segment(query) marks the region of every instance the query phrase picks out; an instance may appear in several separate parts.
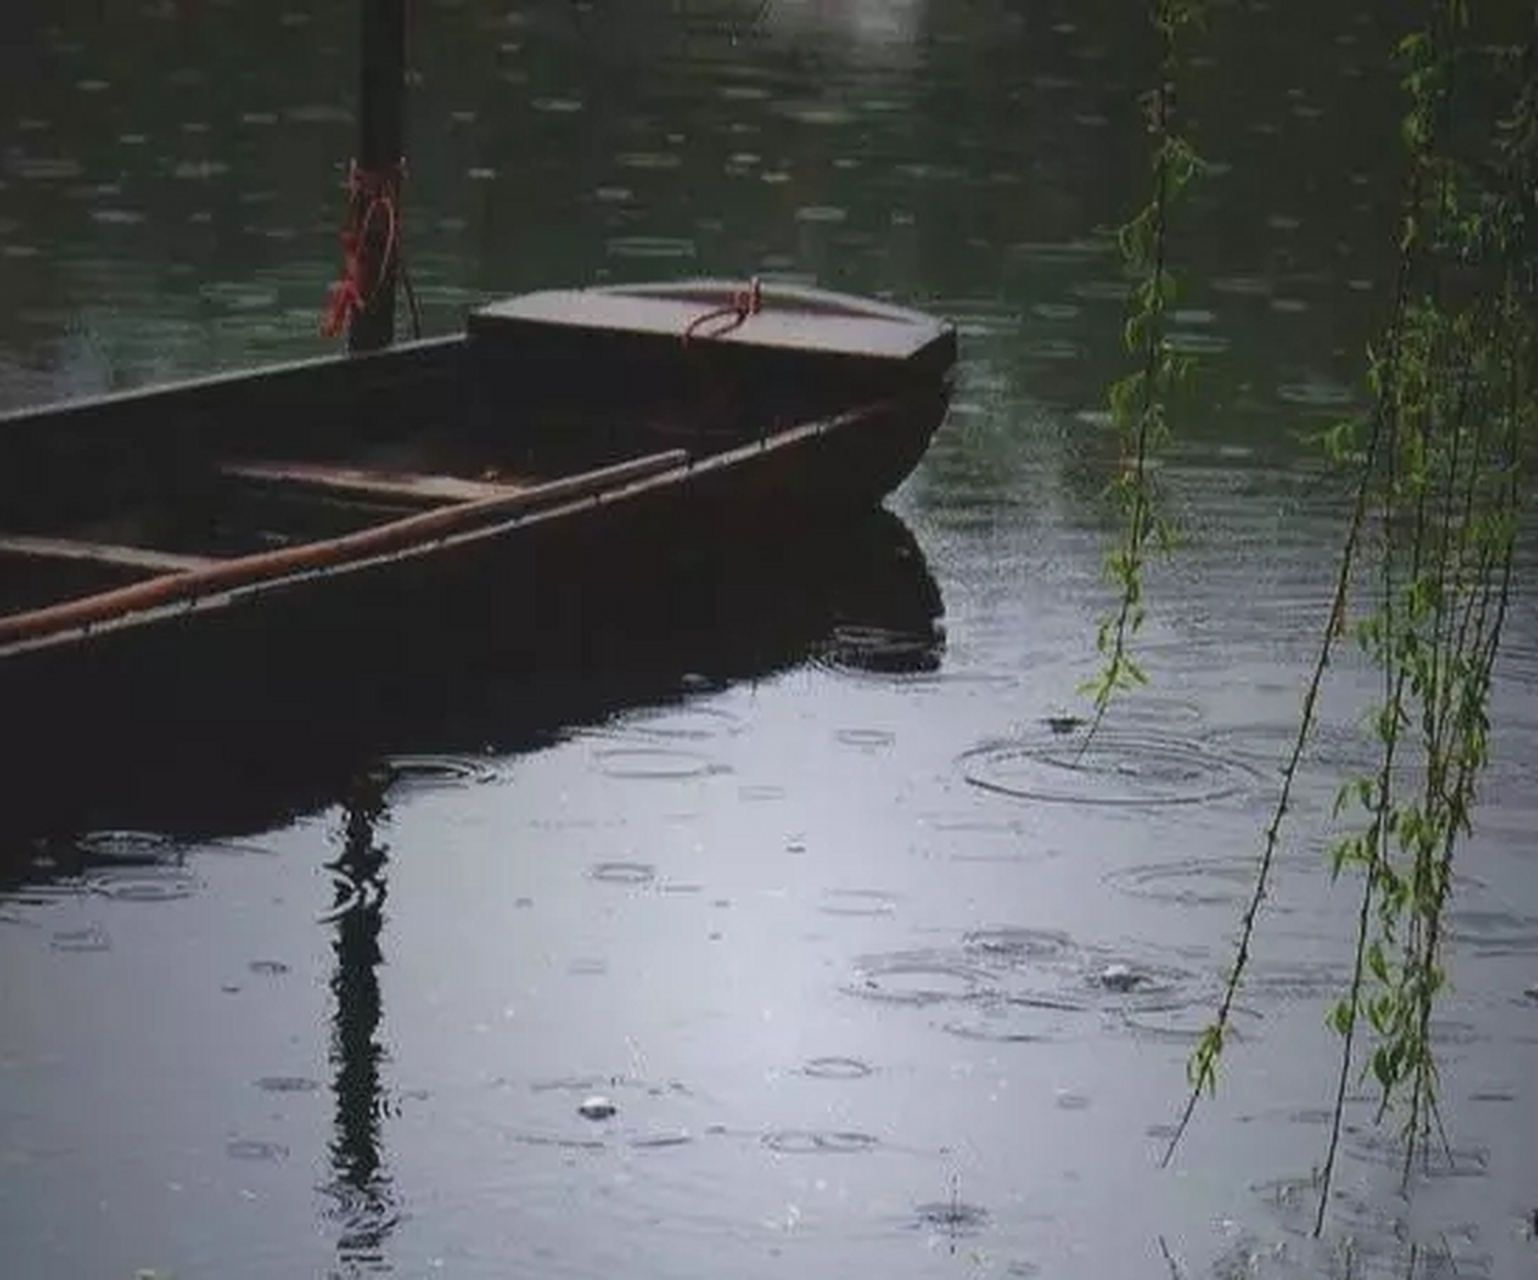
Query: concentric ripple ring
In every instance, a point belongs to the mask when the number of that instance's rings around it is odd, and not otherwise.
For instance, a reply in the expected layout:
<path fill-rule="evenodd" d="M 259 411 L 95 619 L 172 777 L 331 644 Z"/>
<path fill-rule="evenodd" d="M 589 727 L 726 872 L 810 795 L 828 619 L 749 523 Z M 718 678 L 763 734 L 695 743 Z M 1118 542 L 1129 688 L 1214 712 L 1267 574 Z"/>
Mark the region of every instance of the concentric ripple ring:
<path fill-rule="evenodd" d="M 1087 743 L 1081 735 L 1056 735 L 986 742 L 964 753 L 959 760 L 965 781 L 983 790 L 1027 801 L 1115 806 L 1143 806 L 1193 804 L 1218 800 L 1242 791 L 1257 777 L 1253 769 L 1235 758 L 1220 755 L 1196 743 L 1175 738 L 1115 732 L 1102 728 Z"/>

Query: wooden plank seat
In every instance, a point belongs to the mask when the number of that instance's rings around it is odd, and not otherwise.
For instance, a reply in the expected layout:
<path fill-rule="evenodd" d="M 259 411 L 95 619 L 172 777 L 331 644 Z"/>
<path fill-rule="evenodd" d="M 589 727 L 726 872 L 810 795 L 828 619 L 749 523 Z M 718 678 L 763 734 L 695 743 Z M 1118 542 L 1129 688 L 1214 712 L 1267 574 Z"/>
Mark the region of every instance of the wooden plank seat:
<path fill-rule="evenodd" d="M 37 559 L 60 559 L 139 569 L 156 573 L 185 573 L 208 568 L 221 562 L 215 558 L 174 553 L 148 548 L 63 538 L 0 535 L 0 555 L 12 555 Z"/>
<path fill-rule="evenodd" d="M 381 470 L 304 461 L 261 460 L 231 463 L 220 466 L 221 473 L 228 477 L 278 487 L 293 487 L 341 496 L 382 498 L 415 505 L 430 506 L 479 501 L 511 496 L 531 487 L 527 480 L 513 483 L 471 480 L 455 476 Z"/>

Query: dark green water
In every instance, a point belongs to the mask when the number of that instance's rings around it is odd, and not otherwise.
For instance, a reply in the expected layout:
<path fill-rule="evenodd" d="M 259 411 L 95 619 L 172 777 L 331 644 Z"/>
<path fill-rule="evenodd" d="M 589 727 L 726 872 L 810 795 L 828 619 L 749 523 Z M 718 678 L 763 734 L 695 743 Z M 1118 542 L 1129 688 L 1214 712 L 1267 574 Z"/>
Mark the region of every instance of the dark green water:
<path fill-rule="evenodd" d="M 1300 438 L 1350 401 L 1381 289 L 1397 179 L 1394 88 L 1385 66 L 1399 5 L 1217 5 L 1185 98 L 1200 148 L 1219 168 L 1195 190 L 1179 230 L 1180 340 L 1202 367 L 1162 473 L 1186 542 L 1154 575 L 1145 654 L 1153 688 L 1118 710 L 1086 767 L 1065 770 L 1043 717 L 1073 706 L 1107 597 L 1098 569 L 1109 525 L 1099 494 L 1116 454 L 1099 408 L 1120 369 L 1121 276 L 1107 230 L 1138 202 L 1147 171 L 1136 105 L 1153 66 L 1137 5 L 969 0 L 693 0 L 497 5 L 416 5 L 405 243 L 429 332 L 450 332 L 477 299 L 544 285 L 691 275 L 782 275 L 925 306 L 958 321 L 964 356 L 953 414 L 915 475 L 850 546 L 723 584 L 712 608 L 680 599 L 648 621 L 645 664 L 620 622 L 580 672 L 446 673 L 440 697 L 414 690 L 328 730 L 148 800 L 82 776 L 79 829 L 10 857 L 0 905 L 0 1224 L 8 1276 L 617 1276 L 1161 1276 L 1160 1235 L 1191 1275 L 1344 1275 L 1348 1235 L 1357 1276 L 1418 1274 L 1528 1275 L 1538 1139 L 1538 875 L 1532 851 L 1538 615 L 1523 591 L 1497 691 L 1496 760 L 1453 921 L 1455 987 L 1438 1027 L 1453 1164 L 1398 1198 L 1392 1151 L 1355 1100 L 1329 1240 L 1306 1238 L 1333 1065 L 1322 1013 L 1349 960 L 1350 889 L 1328 890 L 1321 869 L 1334 778 L 1364 751 L 1353 722 L 1373 675 L 1343 661 L 1270 906 L 1227 1082 L 1171 1171 L 1156 1159 L 1181 1097 L 1184 1055 L 1213 998 L 1329 586 L 1342 498 Z M 315 326 L 336 265 L 341 173 L 352 148 L 352 5 L 9 2 L 0 35 L 0 405 L 24 404 L 327 349 Z M 358 763 L 389 756 L 383 798 L 345 785 Z M 1118 963 L 1142 976 L 1131 992 L 1097 980 Z M 577 1114 L 590 1093 L 613 1099 L 613 1118 Z"/>

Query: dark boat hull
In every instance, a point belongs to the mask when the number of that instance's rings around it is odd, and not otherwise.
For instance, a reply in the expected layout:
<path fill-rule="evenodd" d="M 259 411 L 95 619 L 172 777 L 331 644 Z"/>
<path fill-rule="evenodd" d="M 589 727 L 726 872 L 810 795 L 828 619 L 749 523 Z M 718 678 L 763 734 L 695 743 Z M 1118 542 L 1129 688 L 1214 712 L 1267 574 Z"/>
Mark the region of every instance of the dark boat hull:
<path fill-rule="evenodd" d="M 72 625 L 31 636 L 0 636 L 0 673 L 44 652 L 113 648 L 125 633 L 148 629 L 169 636 L 204 624 L 210 615 L 230 611 L 272 610 L 275 617 L 318 605 L 329 595 L 341 593 L 424 601 L 440 590 L 460 595 L 460 582 L 494 566 L 510 574 L 526 563 L 574 566 L 636 544 L 664 548 L 668 543 L 763 533 L 769 539 L 791 527 L 874 506 L 918 460 L 943 409 L 943 396 L 930 403 L 891 403 L 866 407 L 702 460 L 686 461 L 632 481 L 439 535 L 403 536 L 371 553 L 234 582 L 226 573 L 205 587 L 197 574 L 167 583 L 173 590 L 167 602 L 140 609 L 101 608 Z"/>
<path fill-rule="evenodd" d="M 32 536 L 105 511 L 221 511 L 215 478 L 224 459 L 255 454 L 330 459 L 413 450 L 443 465 L 471 455 L 492 474 L 534 462 L 575 478 L 533 486 L 533 496 L 473 501 L 266 553 L 194 561 L 194 569 L 0 617 L 0 707 L 53 755 L 115 723 L 194 726 L 208 709 L 223 726 L 320 700 L 365 670 L 408 681 L 433 679 L 433 665 L 484 650 L 536 652 L 555 634 L 581 645 L 584 617 L 645 612 L 702 552 L 770 560 L 873 508 L 914 468 L 945 413 L 955 348 L 949 328 L 888 307 L 839 313 L 846 300 L 808 292 L 826 343 L 786 324 L 749 335 L 683 343 L 667 327 L 710 299 L 678 291 L 605 298 L 584 323 L 538 312 L 566 295 L 533 295 L 532 314 L 513 305 L 485 321 L 488 333 L 407 345 L 382 354 L 307 362 L 0 417 L 0 533 Z"/>

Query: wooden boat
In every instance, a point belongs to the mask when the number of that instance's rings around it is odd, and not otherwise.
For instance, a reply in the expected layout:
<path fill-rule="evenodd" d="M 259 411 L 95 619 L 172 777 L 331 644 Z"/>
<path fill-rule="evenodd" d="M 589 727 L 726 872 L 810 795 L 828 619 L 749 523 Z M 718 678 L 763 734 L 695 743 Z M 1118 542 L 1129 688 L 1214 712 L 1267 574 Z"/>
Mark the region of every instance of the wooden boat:
<path fill-rule="evenodd" d="M 0 698 L 57 707 L 56 690 L 142 685 L 151 672 L 212 665 L 216 680 L 248 679 L 259 667 L 306 662 L 330 641 L 355 654 L 360 635 L 378 649 L 423 621 L 472 628 L 509 601 L 537 629 L 544 610 L 581 608 L 582 566 L 653 553 L 672 542 L 753 530 L 772 539 L 793 524 L 875 505 L 914 468 L 944 414 L 956 352 L 953 328 L 919 312 L 813 289 L 702 282 L 531 293 L 477 309 L 460 335 L 29 409 L 0 416 Z"/>

